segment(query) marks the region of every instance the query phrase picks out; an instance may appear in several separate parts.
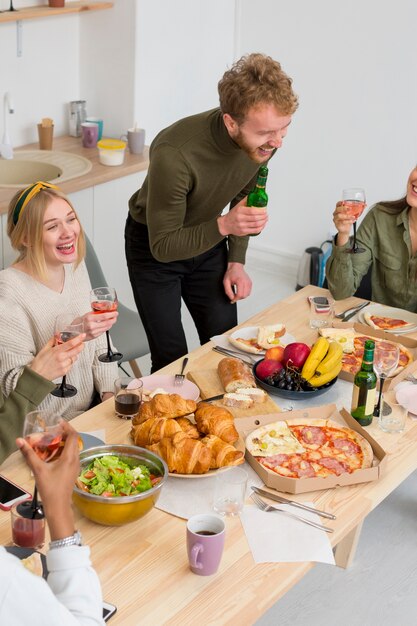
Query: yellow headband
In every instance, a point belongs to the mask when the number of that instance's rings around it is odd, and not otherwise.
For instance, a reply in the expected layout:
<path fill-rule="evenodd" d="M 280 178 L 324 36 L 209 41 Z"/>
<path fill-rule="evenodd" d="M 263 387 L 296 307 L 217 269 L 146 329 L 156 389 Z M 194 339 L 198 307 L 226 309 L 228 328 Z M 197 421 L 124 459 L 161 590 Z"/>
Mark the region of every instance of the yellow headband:
<path fill-rule="evenodd" d="M 18 199 L 15 206 L 13 214 L 13 222 L 15 226 L 18 222 L 20 216 L 24 209 L 33 197 L 40 191 L 44 189 L 58 189 L 58 187 L 52 184 L 40 181 L 39 181 L 23 190 Z"/>

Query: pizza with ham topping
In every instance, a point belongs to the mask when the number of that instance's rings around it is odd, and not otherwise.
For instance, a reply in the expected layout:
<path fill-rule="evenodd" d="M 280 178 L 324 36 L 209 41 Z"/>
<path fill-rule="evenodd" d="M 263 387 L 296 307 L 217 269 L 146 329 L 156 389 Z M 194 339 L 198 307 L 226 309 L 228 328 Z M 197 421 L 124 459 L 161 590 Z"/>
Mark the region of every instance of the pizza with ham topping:
<path fill-rule="evenodd" d="M 271 471 L 285 477 L 298 479 L 309 478 L 322 478 L 349 473 L 372 466 L 373 458 L 373 451 L 368 441 L 353 430 L 328 419 L 312 419 L 275 422 L 259 428 L 254 431 L 247 437 L 246 444 L 247 449 L 262 466 Z"/>

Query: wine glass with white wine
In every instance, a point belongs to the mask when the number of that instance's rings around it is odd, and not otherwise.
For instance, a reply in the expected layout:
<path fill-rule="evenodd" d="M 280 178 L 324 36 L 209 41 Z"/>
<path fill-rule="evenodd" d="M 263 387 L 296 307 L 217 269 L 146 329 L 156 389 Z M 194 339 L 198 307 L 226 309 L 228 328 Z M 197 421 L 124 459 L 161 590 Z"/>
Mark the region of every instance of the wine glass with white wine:
<path fill-rule="evenodd" d="M 348 188 L 342 190 L 342 205 L 349 216 L 354 218 L 355 220 L 353 224 L 353 238 L 352 247 L 346 250 L 346 252 L 355 254 L 365 252 L 364 248 L 358 246 L 356 239 L 357 235 L 356 230 L 357 226 L 356 221 L 362 214 L 366 206 L 365 190 L 362 188 Z"/>
<path fill-rule="evenodd" d="M 381 402 L 385 380 L 393 374 L 397 368 L 400 354 L 398 345 L 392 342 L 386 341 L 381 341 L 375 343 L 374 360 L 374 369 L 380 380 L 380 385 L 378 401 L 374 411 L 374 416 L 379 418 L 380 412 Z"/>

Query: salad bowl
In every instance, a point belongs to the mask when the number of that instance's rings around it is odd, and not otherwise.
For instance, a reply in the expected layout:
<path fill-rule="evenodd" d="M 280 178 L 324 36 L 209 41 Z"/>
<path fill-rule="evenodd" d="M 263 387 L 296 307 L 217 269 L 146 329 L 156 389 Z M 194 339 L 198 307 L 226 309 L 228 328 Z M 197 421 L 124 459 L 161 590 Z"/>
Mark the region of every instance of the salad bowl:
<path fill-rule="evenodd" d="M 166 463 L 156 454 L 139 446 L 110 444 L 90 448 L 80 453 L 80 476 L 84 474 L 90 464 L 97 459 L 102 459 L 106 457 L 116 457 L 133 469 L 144 464 L 149 470 L 151 475 L 158 478 L 158 482 L 145 491 L 131 495 L 97 495 L 75 484 L 73 491 L 73 502 L 83 515 L 94 522 L 105 525 L 117 526 L 134 521 L 142 517 L 152 509 L 157 501 L 164 483 L 168 476 L 168 469 Z"/>

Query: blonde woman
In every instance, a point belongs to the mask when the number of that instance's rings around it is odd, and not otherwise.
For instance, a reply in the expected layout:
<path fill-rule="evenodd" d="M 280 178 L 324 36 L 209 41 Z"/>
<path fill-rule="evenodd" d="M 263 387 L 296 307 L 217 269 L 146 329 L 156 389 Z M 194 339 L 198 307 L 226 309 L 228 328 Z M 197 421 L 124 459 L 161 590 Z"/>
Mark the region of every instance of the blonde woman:
<path fill-rule="evenodd" d="M 77 412 L 87 410 L 97 392 L 103 401 L 112 395 L 113 383 L 117 375 L 117 363 L 100 363 L 98 356 L 106 350 L 105 331 L 110 329 L 117 319 L 117 312 L 104 313 L 98 316 L 92 313 L 90 303 L 90 282 L 84 261 L 85 243 L 83 231 L 77 215 L 69 199 L 54 186 L 43 182 L 37 182 L 16 194 L 9 205 L 8 216 L 8 233 L 12 246 L 18 253 L 18 257 L 12 266 L 0 272 L 0 377 L 3 394 L 7 395 L 15 388 L 23 369 L 36 355 L 53 335 L 56 316 L 65 312 L 84 319 L 85 347 L 68 374 L 68 382 L 76 386 L 78 393 L 72 398 L 57 398 L 49 394 L 41 404 L 39 408 L 52 408 L 66 419 L 71 419 Z"/>

